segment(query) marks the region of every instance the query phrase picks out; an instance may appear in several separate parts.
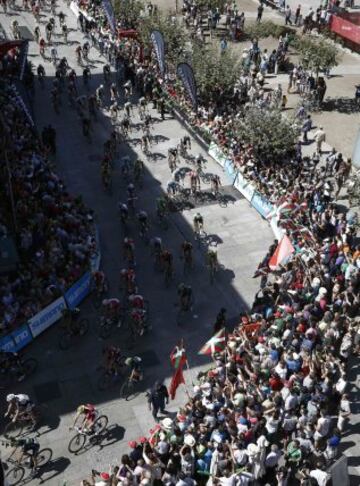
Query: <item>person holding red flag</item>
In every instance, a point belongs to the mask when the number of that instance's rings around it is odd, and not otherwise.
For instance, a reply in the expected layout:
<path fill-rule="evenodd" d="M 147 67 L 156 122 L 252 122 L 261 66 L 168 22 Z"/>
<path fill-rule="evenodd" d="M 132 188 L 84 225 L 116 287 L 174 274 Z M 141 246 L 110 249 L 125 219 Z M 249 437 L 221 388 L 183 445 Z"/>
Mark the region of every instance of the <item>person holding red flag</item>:
<path fill-rule="evenodd" d="M 178 346 L 175 346 L 170 355 L 170 360 L 172 365 L 174 369 L 174 374 L 171 381 L 169 389 L 169 394 L 172 400 L 175 398 L 177 388 L 181 383 L 185 384 L 185 380 L 183 374 L 183 368 L 187 362 L 186 353 L 185 349 L 183 345 L 183 341 L 182 339 Z"/>

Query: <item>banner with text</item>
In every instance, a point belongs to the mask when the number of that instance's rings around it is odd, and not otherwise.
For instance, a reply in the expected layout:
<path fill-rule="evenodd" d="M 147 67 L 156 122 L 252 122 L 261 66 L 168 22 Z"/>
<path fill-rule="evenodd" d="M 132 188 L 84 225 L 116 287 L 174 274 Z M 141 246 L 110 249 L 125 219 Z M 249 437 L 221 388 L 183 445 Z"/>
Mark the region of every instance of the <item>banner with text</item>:
<path fill-rule="evenodd" d="M 165 45 L 163 35 L 158 31 L 153 31 L 151 34 L 151 38 L 156 55 L 158 62 L 161 75 L 165 75 Z"/>
<path fill-rule="evenodd" d="M 60 297 L 40 312 L 35 316 L 30 319 L 28 323 L 33 337 L 35 338 L 54 323 L 62 317 L 62 310 L 66 308 L 66 303 L 64 298 Z"/>
<path fill-rule="evenodd" d="M 68 289 L 64 296 L 68 307 L 73 310 L 90 292 L 91 280 L 91 276 L 90 272 L 86 272 L 72 287 Z"/>

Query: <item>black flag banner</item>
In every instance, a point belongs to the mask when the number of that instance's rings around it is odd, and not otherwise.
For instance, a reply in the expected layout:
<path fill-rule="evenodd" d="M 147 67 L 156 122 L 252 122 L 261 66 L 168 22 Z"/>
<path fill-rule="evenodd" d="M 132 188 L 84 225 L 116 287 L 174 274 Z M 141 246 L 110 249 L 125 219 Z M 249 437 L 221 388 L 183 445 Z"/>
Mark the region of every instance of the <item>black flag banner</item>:
<path fill-rule="evenodd" d="M 153 31 L 151 34 L 151 38 L 153 45 L 157 58 L 161 75 L 165 75 L 165 45 L 163 35 L 158 31 Z"/>
<path fill-rule="evenodd" d="M 192 67 L 187 63 L 179 63 L 177 67 L 177 74 L 181 79 L 186 90 L 191 100 L 193 106 L 196 110 L 197 104 L 197 90 L 196 83 Z"/>

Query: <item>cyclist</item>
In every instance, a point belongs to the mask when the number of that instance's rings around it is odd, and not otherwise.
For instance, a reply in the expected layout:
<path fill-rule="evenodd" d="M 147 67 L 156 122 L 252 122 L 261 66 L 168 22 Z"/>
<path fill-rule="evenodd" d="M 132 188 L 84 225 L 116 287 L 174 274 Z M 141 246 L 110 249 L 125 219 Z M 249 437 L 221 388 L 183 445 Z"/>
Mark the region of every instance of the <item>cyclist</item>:
<path fill-rule="evenodd" d="M 138 213 L 137 217 L 140 225 L 140 231 L 139 233 L 141 237 L 144 237 L 146 234 L 148 230 L 148 216 L 146 212 L 142 210 Z"/>
<path fill-rule="evenodd" d="M 218 267 L 218 263 L 217 254 L 216 250 L 209 248 L 206 255 L 207 263 L 207 264 L 212 275 L 217 271 Z"/>
<path fill-rule="evenodd" d="M 143 296 L 139 294 L 133 294 L 129 296 L 128 299 L 130 306 L 134 309 L 145 309 L 145 302 Z"/>
<path fill-rule="evenodd" d="M 143 120 L 145 116 L 146 112 L 146 110 L 147 102 L 145 97 L 141 97 L 139 100 L 139 115 L 141 120 Z"/>
<path fill-rule="evenodd" d="M 136 382 L 141 381 L 141 380 L 143 376 L 141 368 L 141 363 L 142 361 L 140 357 L 137 356 L 133 357 L 128 357 L 125 361 L 125 365 L 132 369 L 129 377 L 129 381 L 133 381 Z"/>
<path fill-rule="evenodd" d="M 143 134 L 141 138 L 141 147 L 142 151 L 146 154 L 148 151 L 149 153 L 150 141 L 148 134 Z"/>
<path fill-rule="evenodd" d="M 76 329 L 74 325 L 75 322 L 80 312 L 80 309 L 76 307 L 77 308 L 71 309 L 65 308 L 61 311 L 63 320 L 63 324 L 68 333 L 72 335 L 72 334 L 76 333 Z"/>
<path fill-rule="evenodd" d="M 211 177 L 211 187 L 214 195 L 217 195 L 219 192 L 219 188 L 221 185 L 221 181 L 219 175 L 213 174 Z"/>
<path fill-rule="evenodd" d="M 144 164 L 141 159 L 136 159 L 133 170 L 134 172 L 134 179 L 136 182 L 140 182 L 143 176 L 144 170 Z"/>
<path fill-rule="evenodd" d="M 130 238 L 126 237 L 124 239 L 123 245 L 124 255 L 124 259 L 128 261 L 129 264 L 134 264 L 135 262 L 135 257 L 134 253 L 135 247 L 134 241 Z"/>
<path fill-rule="evenodd" d="M 89 81 L 91 78 L 91 72 L 89 67 L 87 66 L 86 66 L 83 71 L 83 83 L 86 88 L 88 88 L 89 82 Z"/>
<path fill-rule="evenodd" d="M 190 309 L 192 302 L 192 290 L 191 286 L 188 286 L 183 283 L 180 283 L 178 287 L 178 292 L 180 307 L 181 310 L 186 311 Z"/>
<path fill-rule="evenodd" d="M 16 450 L 16 449 L 21 448 L 21 454 L 18 460 L 19 464 L 25 463 L 24 458 L 30 460 L 31 473 L 30 477 L 33 477 L 37 468 L 37 455 L 40 449 L 40 445 L 38 441 L 34 438 L 28 438 L 24 439 L 11 439 L 11 445 L 15 447 L 14 451 L 12 453 L 9 458 L 10 459 Z"/>
<path fill-rule="evenodd" d="M 190 268 L 192 265 L 192 251 L 193 247 L 191 243 L 188 241 L 184 241 L 181 246 L 182 256 L 183 257 L 186 264 L 189 264 Z"/>
<path fill-rule="evenodd" d="M 96 90 L 95 95 L 96 93 L 96 100 L 99 107 L 101 108 L 103 104 L 104 98 L 104 86 L 101 84 Z"/>
<path fill-rule="evenodd" d="M 173 147 L 168 149 L 168 161 L 169 167 L 172 173 L 177 167 L 176 163 L 177 161 L 178 151 L 176 147 Z"/>
<path fill-rule="evenodd" d="M 174 180 L 172 180 L 167 183 L 167 193 L 169 197 L 174 196 L 180 191 L 181 187 L 179 183 Z"/>
<path fill-rule="evenodd" d="M 202 170 L 202 164 L 206 162 L 204 158 L 201 154 L 198 154 L 195 160 L 195 164 L 198 171 L 201 172 Z"/>
<path fill-rule="evenodd" d="M 128 206 L 124 203 L 119 203 L 119 205 L 120 219 L 122 224 L 126 224 L 128 220 L 129 214 Z"/>
<path fill-rule="evenodd" d="M 93 425 L 98 414 L 98 413 L 94 405 L 90 404 L 83 404 L 78 407 L 76 413 L 72 427 L 70 427 L 70 430 L 74 428 L 77 421 L 83 415 L 83 419 L 79 428 L 77 429 L 86 433 L 91 433 Z"/>
<path fill-rule="evenodd" d="M 66 24 L 63 24 L 61 28 L 64 39 L 65 44 L 67 44 L 68 38 L 68 28 Z"/>
<path fill-rule="evenodd" d="M 75 50 L 77 61 L 77 62 L 80 66 L 82 63 L 82 48 L 79 44 L 79 46 L 77 46 Z"/>
<path fill-rule="evenodd" d="M 119 299 L 115 298 L 111 298 L 109 299 L 104 299 L 102 303 L 102 312 L 105 319 L 108 319 L 112 321 L 118 320 L 120 319 L 121 309 L 121 304 Z"/>
<path fill-rule="evenodd" d="M 108 286 L 106 280 L 105 273 L 102 271 L 97 270 L 99 271 L 94 271 L 92 274 L 93 280 L 95 284 L 95 289 L 98 295 L 100 295 L 104 293 L 108 290 Z"/>
<path fill-rule="evenodd" d="M 132 111 L 132 106 L 131 102 L 127 101 L 124 105 L 124 108 L 127 118 L 130 119 Z"/>
<path fill-rule="evenodd" d="M 24 394 L 8 394 L 6 398 L 8 405 L 7 411 L 5 412 L 4 417 L 10 417 L 14 424 L 18 418 L 29 418 L 32 423 L 33 428 L 37 427 L 36 426 L 36 419 L 34 410 L 35 404 L 31 400 L 28 395 Z"/>
<path fill-rule="evenodd" d="M 135 271 L 132 269 L 122 269 L 120 273 L 121 279 L 129 295 L 135 294 L 137 292 L 136 277 Z"/>
<path fill-rule="evenodd" d="M 173 272 L 173 257 L 170 251 L 166 249 L 164 249 L 161 254 L 161 259 L 165 276 L 165 278 L 169 278 L 172 276 Z"/>
<path fill-rule="evenodd" d="M 45 76 L 46 75 L 44 67 L 43 68 L 42 64 L 39 64 L 37 68 L 37 73 L 38 79 L 41 85 L 43 85 Z"/>
<path fill-rule="evenodd" d="M 110 64 L 106 64 L 103 68 L 104 81 L 107 82 L 109 81 L 111 74 L 111 69 L 109 65 Z"/>
<path fill-rule="evenodd" d="M 118 374 L 118 370 L 121 365 L 121 359 L 122 357 L 121 350 L 118 346 L 109 345 L 104 348 L 103 352 L 105 360 L 105 371 L 112 375 L 116 375 Z"/>
<path fill-rule="evenodd" d="M 146 309 L 135 308 L 131 310 L 130 314 L 130 318 L 136 332 L 141 336 L 144 334 L 146 325 L 145 324 Z"/>
<path fill-rule="evenodd" d="M 198 211 L 193 218 L 194 231 L 196 235 L 200 236 L 201 232 L 203 229 L 204 225 L 204 221 L 202 216 Z"/>
<path fill-rule="evenodd" d="M 189 175 L 190 177 L 190 183 L 191 191 L 193 194 L 200 190 L 200 178 L 197 171 L 196 170 L 192 170 Z"/>

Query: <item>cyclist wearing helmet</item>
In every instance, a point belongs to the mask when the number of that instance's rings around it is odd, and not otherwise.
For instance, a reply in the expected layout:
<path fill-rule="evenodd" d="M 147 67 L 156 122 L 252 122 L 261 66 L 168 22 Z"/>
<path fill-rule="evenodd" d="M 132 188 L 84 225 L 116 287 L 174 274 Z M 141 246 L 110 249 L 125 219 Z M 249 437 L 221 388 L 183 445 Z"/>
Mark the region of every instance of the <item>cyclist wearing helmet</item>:
<path fill-rule="evenodd" d="M 127 223 L 129 212 L 127 204 L 123 203 L 119 203 L 119 206 L 118 206 L 120 214 L 120 219 L 123 224 Z"/>
<path fill-rule="evenodd" d="M 180 302 L 180 309 L 185 311 L 189 310 L 192 303 L 192 290 L 191 286 L 188 286 L 183 283 L 180 283 L 178 287 L 178 294 Z"/>
<path fill-rule="evenodd" d="M 11 439 L 11 445 L 15 447 L 14 451 L 12 453 L 9 458 L 10 459 L 17 449 L 20 448 L 21 452 L 20 456 L 18 460 L 19 464 L 23 464 L 23 459 L 29 458 L 30 462 L 31 472 L 30 478 L 34 476 L 37 465 L 37 455 L 40 449 L 40 445 L 38 441 L 34 438 L 28 438 L 24 439 Z"/>
<path fill-rule="evenodd" d="M 36 420 L 34 410 L 35 405 L 30 399 L 28 395 L 24 394 L 8 394 L 6 398 L 8 405 L 7 410 L 3 417 L 10 417 L 15 424 L 18 418 L 24 417 L 24 418 L 28 417 L 31 421 L 34 429 L 36 425 Z"/>
<path fill-rule="evenodd" d="M 201 230 L 202 230 L 204 225 L 204 221 L 202 216 L 198 211 L 193 218 L 194 230 L 196 234 L 200 234 Z"/>
<path fill-rule="evenodd" d="M 103 352 L 105 360 L 105 368 L 108 373 L 111 374 L 117 375 L 119 366 L 121 366 L 121 360 L 122 356 L 121 353 L 121 349 L 117 346 L 109 345 L 104 348 Z"/>
<path fill-rule="evenodd" d="M 104 299 L 102 303 L 103 310 L 103 314 L 106 320 L 107 319 L 116 319 L 120 318 L 121 306 L 119 299 L 115 298 L 112 298 L 108 299 Z"/>
<path fill-rule="evenodd" d="M 81 404 L 77 409 L 72 428 L 74 428 L 78 419 L 82 416 L 83 418 L 79 429 L 85 432 L 91 432 L 92 427 L 98 414 L 98 413 L 94 405 L 90 404 Z"/>
<path fill-rule="evenodd" d="M 125 361 L 125 365 L 131 368 L 131 373 L 129 379 L 129 381 L 133 381 L 138 382 L 136 381 L 141 381 L 142 377 L 141 362 L 142 361 L 140 357 L 136 356 L 134 357 L 128 357 Z"/>

